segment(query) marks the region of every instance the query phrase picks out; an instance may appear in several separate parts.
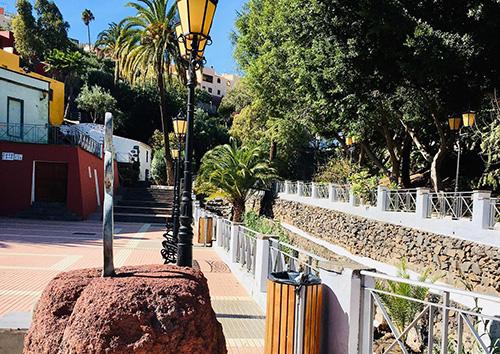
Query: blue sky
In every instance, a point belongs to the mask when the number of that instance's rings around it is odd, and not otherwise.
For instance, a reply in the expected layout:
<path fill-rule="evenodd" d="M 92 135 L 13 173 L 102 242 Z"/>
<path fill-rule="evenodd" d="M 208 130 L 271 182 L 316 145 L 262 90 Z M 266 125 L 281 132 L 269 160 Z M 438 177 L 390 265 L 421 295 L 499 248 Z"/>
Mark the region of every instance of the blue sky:
<path fill-rule="evenodd" d="M 127 16 L 131 16 L 135 14 L 134 10 L 124 5 L 132 0 L 83 0 L 79 1 L 71 0 L 54 0 L 62 13 L 65 20 L 69 22 L 71 27 L 69 31 L 69 37 L 78 39 L 81 42 L 87 43 L 87 29 L 81 18 L 81 13 L 87 8 L 91 10 L 97 20 L 91 22 L 91 40 L 94 42 L 98 33 L 107 27 L 108 23 L 113 22 L 118 22 Z M 231 45 L 228 37 L 233 28 L 236 11 L 240 10 L 242 6 L 247 0 L 220 0 L 217 8 L 211 33 L 213 44 L 211 47 L 207 47 L 205 54 L 207 61 L 207 66 L 213 66 L 217 73 L 236 73 L 235 64 L 233 58 Z M 15 13 L 15 0 L 0 0 L 0 6 L 5 7 L 5 2 L 7 12 Z M 33 5 L 35 0 L 29 0 Z"/>

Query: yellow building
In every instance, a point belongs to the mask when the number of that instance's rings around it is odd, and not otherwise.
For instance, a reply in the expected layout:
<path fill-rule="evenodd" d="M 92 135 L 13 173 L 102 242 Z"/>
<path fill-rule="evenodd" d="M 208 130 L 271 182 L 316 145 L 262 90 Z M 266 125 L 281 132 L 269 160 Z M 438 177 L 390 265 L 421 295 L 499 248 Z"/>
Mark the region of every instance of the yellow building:
<path fill-rule="evenodd" d="M 43 98 L 48 94 L 49 102 L 49 120 L 52 125 L 59 126 L 62 124 L 64 115 L 64 83 L 58 81 L 35 73 L 25 73 L 23 69 L 19 67 L 19 56 L 0 49 L 0 69 L 5 69 L 4 73 L 0 72 L 0 80 L 16 85 L 16 80 L 19 85 L 27 86 L 28 85 L 22 78 L 22 76 L 36 79 L 48 83 L 48 93 L 42 87 L 42 92 L 45 92 Z M 8 73 L 13 74 L 18 74 L 13 76 Z M 0 117 L 2 114 L 0 111 Z"/>

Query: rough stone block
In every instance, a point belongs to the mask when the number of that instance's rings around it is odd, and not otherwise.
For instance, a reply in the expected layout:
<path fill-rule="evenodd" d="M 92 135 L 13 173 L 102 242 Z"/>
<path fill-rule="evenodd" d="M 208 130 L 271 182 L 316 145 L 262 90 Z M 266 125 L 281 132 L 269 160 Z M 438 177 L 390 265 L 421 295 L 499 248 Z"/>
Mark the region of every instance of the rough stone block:
<path fill-rule="evenodd" d="M 227 353 L 222 327 L 218 321 L 212 308 L 206 279 L 199 270 L 167 265 L 159 266 L 124 267 L 117 270 L 117 276 L 112 278 L 100 278 L 101 269 L 92 269 L 80 270 L 60 274 L 50 282 L 44 291 L 37 305 L 32 324 L 25 338 L 24 354 L 53 354 L 86 353 L 90 354 L 119 353 L 133 354 L 180 353 Z"/>

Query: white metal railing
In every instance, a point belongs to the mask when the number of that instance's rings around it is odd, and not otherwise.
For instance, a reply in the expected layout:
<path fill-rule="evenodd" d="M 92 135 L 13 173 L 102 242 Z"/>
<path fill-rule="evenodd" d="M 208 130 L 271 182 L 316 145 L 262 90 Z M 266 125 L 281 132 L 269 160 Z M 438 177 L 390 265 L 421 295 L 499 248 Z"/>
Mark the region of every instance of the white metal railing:
<path fill-rule="evenodd" d="M 277 189 L 278 193 L 284 193 L 285 191 L 285 182 L 281 181 L 276 182 L 277 184 Z"/>
<path fill-rule="evenodd" d="M 236 258 L 239 263 L 250 273 L 255 274 L 255 266 L 256 248 L 257 232 L 254 231 L 242 226 L 238 226 L 238 238 L 236 254 Z"/>
<path fill-rule="evenodd" d="M 375 206 L 377 203 L 377 191 L 375 190 L 364 190 L 357 195 L 355 196 L 354 205 L 357 206 Z"/>
<path fill-rule="evenodd" d="M 387 190 L 386 204 L 384 207 L 384 211 L 399 212 L 415 212 L 416 210 L 417 189 L 400 189 L 396 190 Z"/>
<path fill-rule="evenodd" d="M 232 225 L 231 221 L 226 219 L 222 219 L 221 223 L 222 223 L 221 237 L 221 241 L 222 247 L 225 250 L 229 252 L 230 251 L 231 237 L 231 233 Z"/>
<path fill-rule="evenodd" d="M 500 198 L 491 198 L 490 201 L 490 211 L 489 226 L 490 228 L 494 228 L 496 224 L 500 222 Z"/>
<path fill-rule="evenodd" d="M 296 182 L 290 182 L 289 185 L 289 193 L 292 194 L 297 194 L 298 192 L 298 183 Z"/>
<path fill-rule="evenodd" d="M 319 199 L 328 199 L 329 197 L 329 187 L 328 185 L 320 184 L 316 186 L 317 190 L 317 195 Z"/>
<path fill-rule="evenodd" d="M 326 261 L 326 259 L 324 258 L 291 245 L 274 238 L 269 238 L 269 272 L 296 271 L 303 271 L 307 273 L 318 273 L 319 269 L 318 265 L 320 261 Z"/>
<path fill-rule="evenodd" d="M 435 217 L 437 218 L 452 217 L 452 219 L 472 218 L 473 210 L 473 192 L 441 193 L 429 193 L 428 203 L 428 218 Z"/>
<path fill-rule="evenodd" d="M 493 309 L 500 304 L 500 298 L 434 284 L 422 282 L 365 271 L 361 271 L 363 288 L 363 326 L 360 332 L 360 340 L 362 344 L 362 354 L 373 354 L 374 336 L 373 329 L 375 308 L 381 313 L 389 328 L 392 335 L 391 341 L 384 343 L 384 352 L 388 353 L 401 351 L 405 354 L 412 353 L 406 342 L 407 335 L 412 330 L 416 331 L 417 335 L 427 339 L 422 345 L 421 353 L 439 353 L 443 354 L 452 353 L 487 353 L 492 354 L 500 352 L 500 342 L 491 330 L 500 324 L 500 319 Z M 372 284 L 381 284 L 385 282 L 390 282 L 390 289 L 404 285 L 408 291 L 403 295 L 391 292 L 382 287 Z M 459 299 L 476 305 L 472 308 L 466 308 L 451 299 Z M 424 294 L 428 290 L 432 297 L 417 296 L 409 294 Z M 478 302 L 490 304 L 481 308 Z M 406 316 L 404 322 L 402 316 Z"/>
<path fill-rule="evenodd" d="M 346 185 L 336 185 L 334 186 L 333 187 L 333 201 L 336 202 L 341 202 L 348 203 L 350 200 L 350 186 Z"/>
<path fill-rule="evenodd" d="M 311 197 L 312 195 L 312 184 L 310 183 L 306 183 L 302 184 L 302 196 L 307 197 Z"/>

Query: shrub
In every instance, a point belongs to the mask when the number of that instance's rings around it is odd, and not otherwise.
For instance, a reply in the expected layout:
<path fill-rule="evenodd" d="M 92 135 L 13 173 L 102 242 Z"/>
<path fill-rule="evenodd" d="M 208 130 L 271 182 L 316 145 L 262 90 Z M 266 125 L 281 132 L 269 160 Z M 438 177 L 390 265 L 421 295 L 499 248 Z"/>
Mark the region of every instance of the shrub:
<path fill-rule="evenodd" d="M 166 168 L 165 155 L 165 151 L 162 147 L 162 149 L 155 151 L 151 167 L 151 175 L 153 179 L 157 185 L 165 185 L 167 181 Z"/>

